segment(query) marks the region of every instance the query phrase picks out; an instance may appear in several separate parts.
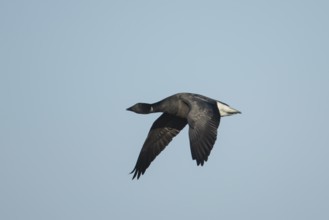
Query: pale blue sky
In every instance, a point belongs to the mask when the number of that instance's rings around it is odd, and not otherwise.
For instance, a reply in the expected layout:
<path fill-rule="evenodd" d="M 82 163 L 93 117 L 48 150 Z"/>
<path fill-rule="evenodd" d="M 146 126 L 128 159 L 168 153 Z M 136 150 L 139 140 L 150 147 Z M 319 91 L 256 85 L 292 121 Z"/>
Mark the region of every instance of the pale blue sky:
<path fill-rule="evenodd" d="M 329 116 L 329 5 L 327 1 L 75 1 L 0 1 L 0 177 L 0 220 L 77 219 L 191 219 L 259 220 L 296 219 L 329 219 L 329 136 L 328 130 Z M 152 164 L 139 181 L 132 181 L 129 173 L 133 168 L 150 126 L 159 114 L 138 115 L 124 110 L 137 102 L 154 102 L 178 92 L 191 92 L 198 93 L 223 101 L 240 110 L 243 114 L 222 119 L 218 139 L 205 167 L 198 167 L 191 158 L 187 129 L 180 133 Z"/>

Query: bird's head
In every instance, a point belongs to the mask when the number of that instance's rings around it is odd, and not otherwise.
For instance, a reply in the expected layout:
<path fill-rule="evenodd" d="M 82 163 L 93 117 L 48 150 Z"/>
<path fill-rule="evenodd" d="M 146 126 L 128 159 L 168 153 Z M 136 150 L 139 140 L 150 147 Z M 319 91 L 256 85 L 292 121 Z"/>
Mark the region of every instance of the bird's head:
<path fill-rule="evenodd" d="M 151 104 L 143 103 L 138 103 L 134 105 L 126 109 L 126 110 L 141 114 L 146 114 L 151 113 L 153 109 Z"/>

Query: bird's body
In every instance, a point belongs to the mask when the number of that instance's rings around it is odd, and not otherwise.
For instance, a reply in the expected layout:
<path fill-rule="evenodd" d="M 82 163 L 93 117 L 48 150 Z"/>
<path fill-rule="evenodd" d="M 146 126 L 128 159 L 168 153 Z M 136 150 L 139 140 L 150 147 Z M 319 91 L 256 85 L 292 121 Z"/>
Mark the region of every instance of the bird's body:
<path fill-rule="evenodd" d="M 179 93 L 152 104 L 138 103 L 127 109 L 136 113 L 145 114 L 159 112 L 164 112 L 153 124 L 145 141 L 140 153 L 134 169 L 131 173 L 134 173 L 133 178 L 137 177 L 137 179 L 142 175 L 156 157 L 187 124 L 189 125 L 189 134 L 192 159 L 197 161 L 197 165 L 203 165 L 208 158 L 217 137 L 217 131 L 221 117 L 239 113 L 240 112 L 219 101 L 201 95 L 189 93 Z"/>

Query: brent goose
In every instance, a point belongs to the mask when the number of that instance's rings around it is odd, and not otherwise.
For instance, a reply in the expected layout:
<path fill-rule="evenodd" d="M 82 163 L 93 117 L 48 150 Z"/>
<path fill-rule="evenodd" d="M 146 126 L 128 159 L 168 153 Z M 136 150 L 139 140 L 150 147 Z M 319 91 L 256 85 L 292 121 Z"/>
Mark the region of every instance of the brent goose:
<path fill-rule="evenodd" d="M 185 126 L 187 123 L 189 126 L 189 135 L 191 152 L 193 160 L 196 160 L 197 165 L 203 165 L 207 160 L 210 153 L 216 140 L 217 132 L 221 117 L 236 114 L 241 112 L 224 103 L 201 95 L 189 93 L 178 93 L 153 104 L 142 103 L 138 103 L 127 109 L 136 113 L 142 114 L 146 114 L 158 112 L 164 112 L 153 124 L 144 143 L 132 173 L 134 173 L 133 178 L 137 177 L 137 180 L 144 173 L 154 159 Z"/>

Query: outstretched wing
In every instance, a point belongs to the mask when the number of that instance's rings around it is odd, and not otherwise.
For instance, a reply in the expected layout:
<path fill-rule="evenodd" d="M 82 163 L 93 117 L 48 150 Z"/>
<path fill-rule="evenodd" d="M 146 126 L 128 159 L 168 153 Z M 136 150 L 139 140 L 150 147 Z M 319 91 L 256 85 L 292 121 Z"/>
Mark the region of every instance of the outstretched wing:
<path fill-rule="evenodd" d="M 217 130 L 219 126 L 220 120 L 220 115 L 217 109 L 211 105 L 207 103 L 203 103 L 202 105 L 194 105 L 188 115 L 189 131 L 190 144 L 192 157 L 193 160 L 196 160 L 197 165 L 203 165 L 205 161 L 207 161 L 209 155 L 213 147 L 217 137 Z"/>
<path fill-rule="evenodd" d="M 150 130 L 142 148 L 136 163 L 135 167 L 131 173 L 134 173 L 133 180 L 137 175 L 137 179 L 144 173 L 151 163 L 156 157 L 170 142 L 185 126 L 187 124 L 187 120 L 182 118 L 177 117 L 166 113 L 163 113 L 153 124 Z"/>

